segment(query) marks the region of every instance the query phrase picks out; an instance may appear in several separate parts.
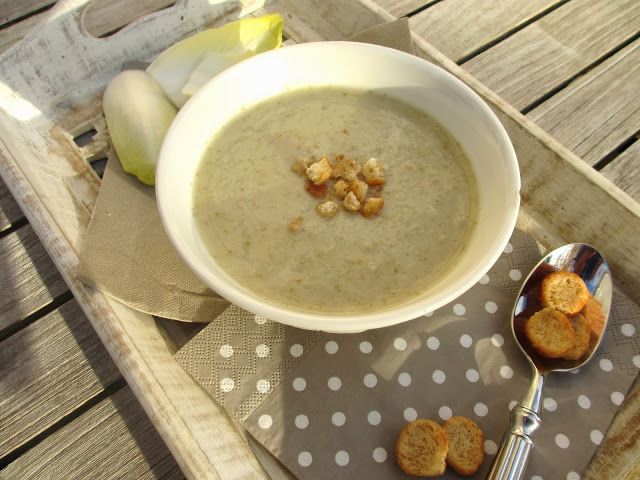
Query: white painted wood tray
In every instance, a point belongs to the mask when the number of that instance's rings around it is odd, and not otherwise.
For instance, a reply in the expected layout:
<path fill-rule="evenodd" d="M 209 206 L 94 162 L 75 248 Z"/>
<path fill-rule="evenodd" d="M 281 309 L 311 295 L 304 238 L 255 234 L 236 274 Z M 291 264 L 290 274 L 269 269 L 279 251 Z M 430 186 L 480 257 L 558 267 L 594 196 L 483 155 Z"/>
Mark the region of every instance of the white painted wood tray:
<path fill-rule="evenodd" d="M 35 32 L 0 57 L 0 172 L 91 322 L 186 475 L 193 479 L 280 478 L 289 476 L 270 457 L 254 445 L 253 452 L 246 437 L 216 404 L 173 360 L 174 344 L 153 317 L 136 312 L 74 280 L 82 241 L 101 182 L 87 162 L 107 151 L 106 137 L 99 135 L 87 147 L 79 148 L 72 138 L 95 127 L 99 132 L 103 129 L 100 100 L 106 83 L 130 61 L 147 60 L 176 41 L 207 26 L 223 24 L 242 15 L 279 11 L 285 18 L 285 36 L 296 42 L 343 38 L 393 17 L 369 0 L 282 0 L 264 6 L 261 0 L 228 1 L 186 0 L 142 19 L 110 37 L 97 39 L 88 34 L 82 26 L 83 11 L 90 0 L 67 0 L 59 3 Z M 640 233 L 640 206 L 426 42 L 415 37 L 418 53 L 462 78 L 490 103 L 509 132 L 521 164 L 523 205 L 518 224 L 549 247 L 570 241 L 588 241 L 600 247 L 611 264 L 618 283 L 637 303 L 640 299 L 640 260 L 638 256 Z M 588 477 L 618 478 L 636 468 L 637 448 L 624 448 L 615 433 L 640 410 L 640 394 L 637 389 L 630 396 L 591 467 Z M 628 435 L 640 436 L 640 427 L 625 426 Z"/>

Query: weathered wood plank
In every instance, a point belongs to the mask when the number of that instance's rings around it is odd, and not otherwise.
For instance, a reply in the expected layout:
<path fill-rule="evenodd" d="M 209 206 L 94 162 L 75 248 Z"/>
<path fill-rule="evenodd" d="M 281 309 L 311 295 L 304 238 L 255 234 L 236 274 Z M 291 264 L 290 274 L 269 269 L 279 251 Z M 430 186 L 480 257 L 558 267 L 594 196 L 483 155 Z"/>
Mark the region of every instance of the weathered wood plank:
<path fill-rule="evenodd" d="M 184 476 L 129 388 L 125 387 L 48 437 L 7 466 L 2 472 L 6 477 L 25 480 L 74 478 L 79 479 L 183 479 Z"/>
<path fill-rule="evenodd" d="M 29 33 L 40 21 L 47 17 L 48 13 L 47 11 L 34 15 L 0 30 L 0 53 L 8 49 Z"/>
<path fill-rule="evenodd" d="M 559 0 L 445 0 L 412 17 L 410 23 L 413 31 L 428 41 L 456 62 L 473 52 L 497 39 L 506 32 L 516 28 L 537 15 L 560 2 Z"/>
<path fill-rule="evenodd" d="M 127 0 L 98 0 L 88 5 L 83 17 L 83 24 L 86 30 L 93 35 L 99 37 L 119 29 L 141 17 L 174 4 L 176 0 L 137 0 L 134 2 Z"/>
<path fill-rule="evenodd" d="M 0 0 L 0 25 L 1 25 L 27 15 L 35 11 L 37 11 L 55 3 L 55 0 Z"/>
<path fill-rule="evenodd" d="M 624 0 L 595 2 L 591 0 L 573 0 L 462 65 L 466 70 L 518 109 L 524 108 L 559 86 L 622 43 L 640 30 L 640 3 L 636 0 Z"/>
<path fill-rule="evenodd" d="M 48 304 L 55 298 L 68 290 L 67 286 L 35 234 L 30 225 L 26 225 L 0 239 L 0 299 L 0 332 L 5 329 Z"/>
<path fill-rule="evenodd" d="M 23 214 L 17 203 L 2 180 L 0 178 L 0 233 L 8 228 L 17 220 L 23 218 Z"/>
<path fill-rule="evenodd" d="M 602 169 L 601 173 L 637 201 L 640 202 L 640 140 L 636 140 L 635 143 Z"/>
<path fill-rule="evenodd" d="M 59 308 L 13 335 L 2 342 L 0 352 L 0 429 L 0 457 L 4 456 L 75 410 L 120 378 L 120 373 L 75 300 L 71 300 Z"/>
<path fill-rule="evenodd" d="M 527 116 L 588 163 L 594 164 L 635 133 L 640 127 L 640 55 L 640 39 L 613 56 L 532 111 Z"/>
<path fill-rule="evenodd" d="M 376 3 L 394 16 L 399 17 L 405 16 L 410 13 L 418 9 L 431 4 L 437 3 L 442 0 L 376 0 Z"/>

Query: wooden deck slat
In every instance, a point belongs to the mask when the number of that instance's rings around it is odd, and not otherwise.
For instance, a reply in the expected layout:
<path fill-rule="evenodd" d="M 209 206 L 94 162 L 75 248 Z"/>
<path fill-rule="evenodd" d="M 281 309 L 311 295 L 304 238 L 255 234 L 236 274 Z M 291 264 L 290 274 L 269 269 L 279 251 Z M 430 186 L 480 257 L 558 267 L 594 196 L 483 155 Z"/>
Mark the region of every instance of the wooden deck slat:
<path fill-rule="evenodd" d="M 32 480 L 39 479 L 99 479 L 103 480 L 138 479 L 184 479 L 183 474 L 128 387 L 124 387 L 48 437 L 7 466 L 0 474 L 10 479 Z"/>
<path fill-rule="evenodd" d="M 375 4 L 377 4 L 396 17 L 402 17 L 426 5 L 436 3 L 441 0 L 376 0 Z"/>
<path fill-rule="evenodd" d="M 535 16 L 560 2 L 559 0 L 445 0 L 412 17 L 410 23 L 414 32 L 421 36 L 456 62 L 480 48 L 494 41 L 510 30 L 516 28 Z"/>
<path fill-rule="evenodd" d="M 613 56 L 532 111 L 527 116 L 533 120 L 567 147 L 590 164 L 594 164 L 639 130 L 640 121 L 640 39 Z"/>
<path fill-rule="evenodd" d="M 601 173 L 637 201 L 640 202 L 640 140 L 637 140 L 635 143 L 602 169 Z"/>
<path fill-rule="evenodd" d="M 0 178 L 0 233 L 10 227 L 16 220 L 20 219 L 24 216 L 23 213 L 15 200 L 2 180 Z"/>
<path fill-rule="evenodd" d="M 633 0 L 601 1 L 584 0 L 573 0 L 462 65 L 474 76 L 517 108 L 522 109 L 561 85 L 630 38 L 640 30 L 640 2 Z"/>
<path fill-rule="evenodd" d="M 120 378 L 120 373 L 75 300 L 72 300 L 3 341 L 0 350 L 0 439 L 0 457 L 3 457 L 78 408 Z"/>
<path fill-rule="evenodd" d="M 117 30 L 141 17 L 174 4 L 176 0 L 137 0 L 133 2 L 129 0 L 97 0 L 88 5 L 84 18 L 84 26 L 87 31 L 93 35 L 98 37 Z"/>
<path fill-rule="evenodd" d="M 52 300 L 68 290 L 67 286 L 30 225 L 26 225 L 0 239 L 0 306 L 0 332 L 52 302 Z"/>
<path fill-rule="evenodd" d="M 55 3 L 55 0 L 0 0 L 0 25 L 1 25 L 25 16 Z"/>
<path fill-rule="evenodd" d="M 46 11 L 27 18 L 27 19 L 0 30 L 0 53 L 1 53 L 8 49 L 29 33 L 40 21 L 47 17 L 50 12 Z"/>

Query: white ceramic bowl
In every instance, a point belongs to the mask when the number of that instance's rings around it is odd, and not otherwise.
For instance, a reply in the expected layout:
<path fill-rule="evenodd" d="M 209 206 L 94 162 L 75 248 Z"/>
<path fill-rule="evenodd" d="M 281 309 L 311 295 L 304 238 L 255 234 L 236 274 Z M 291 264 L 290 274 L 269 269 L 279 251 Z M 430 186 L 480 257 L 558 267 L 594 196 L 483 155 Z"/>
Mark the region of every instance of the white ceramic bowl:
<path fill-rule="evenodd" d="M 414 56 L 391 49 L 367 44 L 344 42 L 324 42 L 297 45 L 262 54 L 233 66 L 210 81 L 181 109 L 167 134 L 161 151 L 156 174 L 156 195 L 161 218 L 173 244 L 189 266 L 206 284 L 233 303 L 264 317 L 301 328 L 339 332 L 352 332 L 391 325 L 417 317 L 451 302 L 475 284 L 493 265 L 505 247 L 514 228 L 519 206 L 520 177 L 516 156 L 506 132 L 488 106 L 468 87 L 446 71 Z M 468 244 L 456 263 L 445 273 L 439 284 L 426 293 L 394 308 L 362 314 L 345 316 L 302 312 L 262 300 L 233 279 L 217 265 L 202 242 L 192 211 L 193 180 L 197 167 L 214 133 L 243 107 L 297 88 L 315 85 L 375 89 L 424 110 L 445 126 L 461 145 L 470 159 L 478 183 L 479 205 L 479 222 Z"/>

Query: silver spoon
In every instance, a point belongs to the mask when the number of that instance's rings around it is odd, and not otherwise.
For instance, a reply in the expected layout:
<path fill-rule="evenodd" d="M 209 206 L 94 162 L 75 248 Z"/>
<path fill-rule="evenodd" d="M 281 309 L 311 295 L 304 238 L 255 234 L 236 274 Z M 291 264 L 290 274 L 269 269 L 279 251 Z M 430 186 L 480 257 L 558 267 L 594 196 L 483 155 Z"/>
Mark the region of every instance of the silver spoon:
<path fill-rule="evenodd" d="M 579 368 L 589 361 L 599 346 L 602 336 L 590 342 L 588 353 L 578 360 L 551 359 L 540 356 L 532 349 L 523 333 L 524 321 L 541 307 L 538 302 L 538 287 L 544 276 L 553 271 L 562 270 L 572 271 L 582 278 L 591 294 L 601 302 L 606 328 L 612 299 L 612 279 L 609 267 L 602 255 L 590 245 L 578 243 L 565 245 L 547 254 L 534 268 L 523 283 L 515 303 L 511 319 L 511 329 L 516 342 L 531 366 L 531 383 L 516 406 L 512 409 L 510 426 L 503 438 L 502 443 L 487 477 L 488 480 L 519 480 L 525 471 L 533 444 L 531 437 L 541 424 L 539 415 L 544 381 L 550 372 L 565 372 Z"/>

